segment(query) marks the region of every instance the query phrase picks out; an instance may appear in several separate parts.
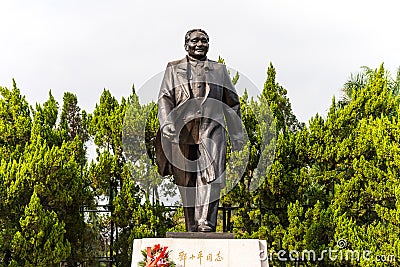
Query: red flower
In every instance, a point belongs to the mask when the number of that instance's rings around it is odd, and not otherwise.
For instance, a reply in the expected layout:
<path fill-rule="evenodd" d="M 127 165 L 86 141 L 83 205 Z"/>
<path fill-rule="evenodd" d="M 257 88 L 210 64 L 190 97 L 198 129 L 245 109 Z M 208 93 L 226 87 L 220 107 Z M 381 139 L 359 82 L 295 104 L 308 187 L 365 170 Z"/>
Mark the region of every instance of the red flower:
<path fill-rule="evenodd" d="M 158 251 L 161 247 L 160 244 L 156 244 L 153 249 L 154 251 Z"/>
<path fill-rule="evenodd" d="M 175 266 L 174 262 L 169 260 L 169 252 L 167 251 L 168 247 L 167 246 L 163 247 L 162 248 L 160 244 L 157 244 L 152 247 L 147 247 L 147 251 L 145 250 L 142 251 L 143 255 L 145 255 L 145 260 L 139 263 L 140 266 L 149 267 L 164 267 Z"/>

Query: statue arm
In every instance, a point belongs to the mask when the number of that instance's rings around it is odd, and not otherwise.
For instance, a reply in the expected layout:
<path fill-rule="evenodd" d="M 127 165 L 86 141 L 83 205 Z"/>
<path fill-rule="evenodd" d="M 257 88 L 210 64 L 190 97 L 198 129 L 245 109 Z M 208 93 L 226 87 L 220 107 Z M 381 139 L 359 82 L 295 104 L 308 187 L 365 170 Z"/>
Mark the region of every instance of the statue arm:
<path fill-rule="evenodd" d="M 158 117 L 160 124 L 160 128 L 163 129 L 166 125 L 170 125 L 172 123 L 170 119 L 167 119 L 171 112 L 176 106 L 175 99 L 174 81 L 173 74 L 173 66 L 169 63 L 164 73 L 164 76 L 161 85 L 158 100 Z"/>
<path fill-rule="evenodd" d="M 169 62 L 164 73 L 164 76 L 161 84 L 159 96 L 158 101 L 158 117 L 160 124 L 160 129 L 163 136 L 170 140 L 173 140 L 175 136 L 175 128 L 173 123 L 174 121 L 170 115 L 176 105 L 175 98 L 175 90 L 173 70 L 173 67 Z"/>
<path fill-rule="evenodd" d="M 225 66 L 223 66 L 224 75 L 223 73 L 224 80 L 223 91 L 223 101 L 228 107 L 224 107 L 224 113 L 229 133 L 231 140 L 233 150 L 239 150 L 242 148 L 244 139 L 242 126 L 240 104 L 240 100 L 234 86 L 231 81 L 230 77 Z"/>

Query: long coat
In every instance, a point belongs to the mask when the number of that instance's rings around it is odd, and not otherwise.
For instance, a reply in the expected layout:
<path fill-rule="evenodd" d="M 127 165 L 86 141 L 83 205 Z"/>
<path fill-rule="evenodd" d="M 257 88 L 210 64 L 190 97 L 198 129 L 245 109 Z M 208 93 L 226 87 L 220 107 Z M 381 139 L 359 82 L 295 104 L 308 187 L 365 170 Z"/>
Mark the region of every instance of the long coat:
<path fill-rule="evenodd" d="M 174 174 L 175 183 L 178 185 L 187 186 L 174 169 L 179 169 L 184 172 L 193 170 L 193 166 L 188 166 L 190 162 L 182 163 L 182 159 L 177 156 L 186 144 L 190 144 L 193 140 L 188 140 L 190 120 L 198 119 L 198 140 L 194 140 L 202 152 L 208 155 L 209 165 L 208 172 L 214 173 L 209 178 L 208 182 L 225 182 L 226 138 L 226 126 L 228 131 L 233 149 L 238 149 L 242 145 L 243 139 L 239 98 L 229 76 L 225 65 L 207 59 L 204 63 L 206 89 L 204 98 L 198 99 L 191 98 L 190 81 L 193 78 L 187 58 L 168 63 L 161 85 L 158 101 L 158 116 L 160 127 L 156 142 L 156 159 L 159 173 L 163 176 Z M 161 138 L 161 129 L 168 124 L 173 124 L 179 134 L 173 141 L 167 141 L 166 138 Z"/>

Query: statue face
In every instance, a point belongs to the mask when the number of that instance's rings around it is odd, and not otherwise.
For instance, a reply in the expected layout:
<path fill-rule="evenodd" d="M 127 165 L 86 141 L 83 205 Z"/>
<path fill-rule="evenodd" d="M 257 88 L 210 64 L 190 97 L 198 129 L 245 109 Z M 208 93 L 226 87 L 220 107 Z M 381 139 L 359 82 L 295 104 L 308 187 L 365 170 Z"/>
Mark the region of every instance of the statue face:
<path fill-rule="evenodd" d="M 195 31 L 191 33 L 189 41 L 185 44 L 185 49 L 188 53 L 188 55 L 194 58 L 199 59 L 205 57 L 208 51 L 209 47 L 208 39 L 207 37 L 204 33 Z"/>

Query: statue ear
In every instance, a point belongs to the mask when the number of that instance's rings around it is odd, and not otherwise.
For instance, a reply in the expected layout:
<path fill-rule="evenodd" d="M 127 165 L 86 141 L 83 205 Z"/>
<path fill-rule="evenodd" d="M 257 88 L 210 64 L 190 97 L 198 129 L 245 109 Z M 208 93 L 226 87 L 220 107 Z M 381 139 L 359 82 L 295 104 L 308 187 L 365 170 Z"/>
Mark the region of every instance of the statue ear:
<path fill-rule="evenodd" d="M 188 45 L 186 44 L 185 43 L 184 47 L 187 52 L 188 50 Z"/>

